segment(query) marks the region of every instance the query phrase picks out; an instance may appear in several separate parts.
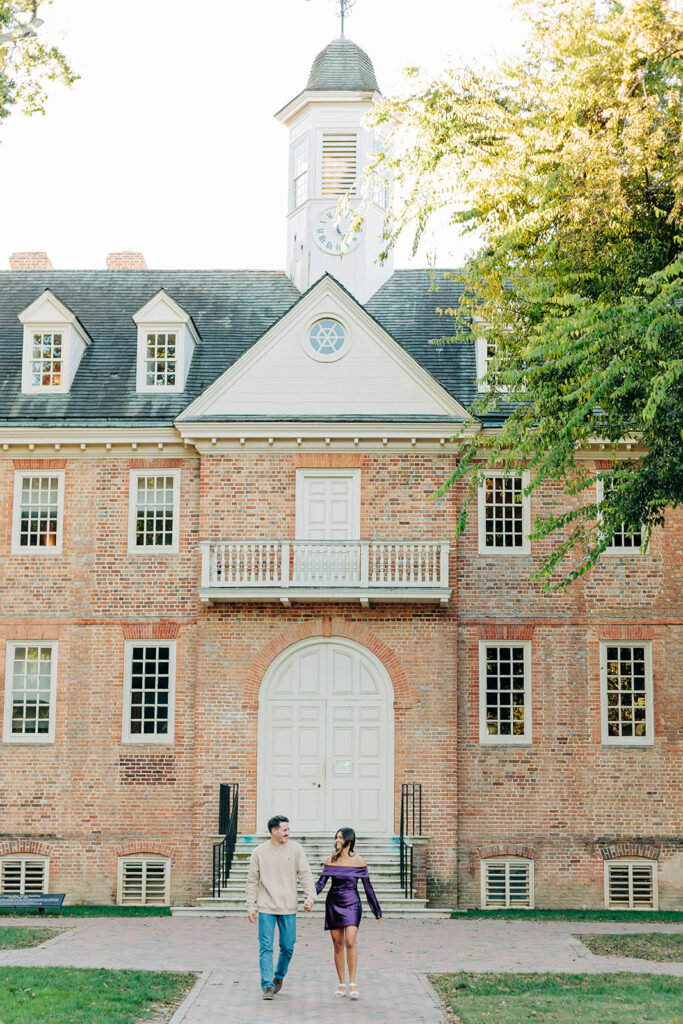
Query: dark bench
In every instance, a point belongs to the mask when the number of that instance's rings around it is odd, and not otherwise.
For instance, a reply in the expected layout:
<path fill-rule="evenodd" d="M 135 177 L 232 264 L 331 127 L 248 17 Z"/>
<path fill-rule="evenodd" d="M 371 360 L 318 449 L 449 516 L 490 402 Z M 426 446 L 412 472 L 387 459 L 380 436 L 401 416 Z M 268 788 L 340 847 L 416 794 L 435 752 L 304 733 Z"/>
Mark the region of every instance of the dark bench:
<path fill-rule="evenodd" d="M 66 894 L 26 894 L 26 895 L 14 894 L 0 895 L 0 910 L 5 909 L 10 909 L 15 911 L 19 909 L 31 910 L 36 909 L 39 914 L 45 914 L 46 909 L 55 909 L 61 912 L 62 905 Z"/>

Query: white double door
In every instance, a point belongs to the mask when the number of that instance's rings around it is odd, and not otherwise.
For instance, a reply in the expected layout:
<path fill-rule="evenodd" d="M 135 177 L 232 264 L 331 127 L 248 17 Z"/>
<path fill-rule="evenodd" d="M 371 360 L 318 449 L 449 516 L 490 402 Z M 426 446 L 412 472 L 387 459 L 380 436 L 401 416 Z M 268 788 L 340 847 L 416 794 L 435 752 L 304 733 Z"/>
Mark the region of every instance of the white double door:
<path fill-rule="evenodd" d="M 373 656 L 347 641 L 318 641 L 306 642 L 279 659 L 264 679 L 260 709 L 258 814 L 260 828 L 273 813 L 284 813 L 291 819 L 293 832 L 332 831 L 349 824 L 361 833 L 388 833 L 393 825 L 393 696 L 387 674 Z"/>

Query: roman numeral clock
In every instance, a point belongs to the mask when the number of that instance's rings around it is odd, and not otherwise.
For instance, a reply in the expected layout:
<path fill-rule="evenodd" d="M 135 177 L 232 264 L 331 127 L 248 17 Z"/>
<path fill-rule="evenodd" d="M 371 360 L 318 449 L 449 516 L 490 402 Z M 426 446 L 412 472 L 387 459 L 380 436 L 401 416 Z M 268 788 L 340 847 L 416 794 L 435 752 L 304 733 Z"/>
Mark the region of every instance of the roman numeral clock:
<path fill-rule="evenodd" d="M 360 231 L 348 234 L 352 219 L 348 216 L 342 216 L 337 220 L 336 207 L 330 207 L 321 212 L 315 224 L 314 237 L 319 247 L 325 252 L 335 255 L 352 251 L 358 245 L 361 235 Z"/>

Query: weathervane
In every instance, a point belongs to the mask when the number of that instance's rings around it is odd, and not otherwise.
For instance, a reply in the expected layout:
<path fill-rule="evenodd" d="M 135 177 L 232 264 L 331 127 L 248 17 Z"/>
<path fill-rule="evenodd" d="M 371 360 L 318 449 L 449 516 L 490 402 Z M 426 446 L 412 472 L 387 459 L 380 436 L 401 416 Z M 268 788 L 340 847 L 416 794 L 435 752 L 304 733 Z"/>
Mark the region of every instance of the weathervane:
<path fill-rule="evenodd" d="M 338 0 L 339 6 L 339 16 L 341 20 L 341 36 L 344 36 L 344 28 L 345 18 L 350 12 L 356 1 L 357 0 Z"/>
<path fill-rule="evenodd" d="M 344 37 L 344 31 L 345 19 L 348 15 L 355 4 L 357 0 L 333 0 L 334 7 L 338 7 L 338 15 L 341 20 L 341 36 Z"/>

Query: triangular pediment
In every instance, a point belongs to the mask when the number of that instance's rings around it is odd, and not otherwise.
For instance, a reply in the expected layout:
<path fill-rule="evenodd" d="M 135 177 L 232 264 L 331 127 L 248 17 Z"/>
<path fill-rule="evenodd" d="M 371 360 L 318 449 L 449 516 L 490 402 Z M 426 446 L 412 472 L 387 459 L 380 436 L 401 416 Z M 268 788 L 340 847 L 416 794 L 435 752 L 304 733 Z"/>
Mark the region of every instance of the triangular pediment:
<path fill-rule="evenodd" d="M 436 416 L 464 420 L 471 418 L 464 408 L 385 331 L 346 290 L 328 274 L 312 287 L 275 325 L 186 409 L 179 420 L 266 415 L 271 417 L 314 416 L 327 419 L 337 416 L 407 417 Z M 311 329 L 319 325 L 311 342 Z M 325 326 L 326 321 L 340 328 Z"/>
<path fill-rule="evenodd" d="M 196 345 L 199 341 L 199 336 L 189 314 L 161 288 L 140 310 L 133 314 L 133 320 L 139 326 L 150 324 L 168 325 L 181 324 L 187 326 L 190 336 Z"/>
<path fill-rule="evenodd" d="M 29 306 L 18 314 L 18 318 L 25 327 L 41 324 L 51 325 L 62 324 L 68 324 L 73 326 L 77 334 L 85 345 L 89 345 L 91 340 L 73 312 L 66 307 L 49 289 L 45 289 Z"/>

